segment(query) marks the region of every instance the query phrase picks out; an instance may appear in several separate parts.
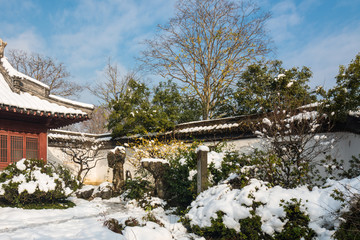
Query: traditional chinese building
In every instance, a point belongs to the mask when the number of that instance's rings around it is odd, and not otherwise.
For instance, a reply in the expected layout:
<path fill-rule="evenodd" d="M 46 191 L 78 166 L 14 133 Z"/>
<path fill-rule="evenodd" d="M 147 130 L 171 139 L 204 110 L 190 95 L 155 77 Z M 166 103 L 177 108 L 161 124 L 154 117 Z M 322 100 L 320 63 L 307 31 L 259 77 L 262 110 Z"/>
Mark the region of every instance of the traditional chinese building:
<path fill-rule="evenodd" d="M 90 104 L 86 104 L 70 100 L 50 94 L 50 88 L 41 82 L 24 74 L 19 72 L 11 66 L 4 54 L 4 49 L 7 44 L 0 39 L 0 170 L 4 168 L 11 163 L 19 160 L 23 158 L 47 160 L 47 131 L 83 121 L 89 119 L 94 107 Z"/>

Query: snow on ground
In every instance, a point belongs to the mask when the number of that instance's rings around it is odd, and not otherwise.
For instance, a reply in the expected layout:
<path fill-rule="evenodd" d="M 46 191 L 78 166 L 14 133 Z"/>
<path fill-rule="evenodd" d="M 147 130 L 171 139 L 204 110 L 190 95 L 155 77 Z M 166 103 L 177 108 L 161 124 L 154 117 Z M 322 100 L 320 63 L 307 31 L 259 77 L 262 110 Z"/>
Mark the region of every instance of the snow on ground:
<path fill-rule="evenodd" d="M 143 219 L 149 212 L 137 206 L 135 201 L 125 201 L 120 198 L 113 198 L 109 200 L 103 200 L 99 198 L 89 201 L 76 198 L 70 198 L 77 206 L 63 210 L 54 209 L 38 210 L 29 210 L 5 207 L 0 208 L 0 240 L 11 240 L 34 239 L 38 240 L 59 239 L 63 240 L 78 239 L 104 239 L 137 240 L 148 240 L 152 239 L 163 240 L 177 239 L 181 240 L 194 239 L 204 239 L 188 233 L 182 224 L 178 222 L 179 217 L 171 214 L 160 207 L 153 209 L 152 214 L 160 221 L 163 226 Z M 262 202 L 262 206 L 257 207 L 256 212 L 261 218 L 263 231 L 269 234 L 280 231 L 285 223 L 280 219 L 286 215 L 283 209 L 280 205 L 281 200 L 289 201 L 293 198 L 302 199 L 303 209 L 310 217 L 310 226 L 318 234 L 318 240 L 329 240 L 334 231 L 327 229 L 333 226 L 337 227 L 340 220 L 333 213 L 337 210 L 347 210 L 341 207 L 341 203 L 330 196 L 334 189 L 345 192 L 360 193 L 360 177 L 352 179 L 344 179 L 340 181 L 328 180 L 326 188 L 314 188 L 310 190 L 305 186 L 294 189 L 284 189 L 278 186 L 269 189 L 264 182 L 255 179 L 251 180 L 249 185 L 241 189 L 232 189 L 229 184 L 224 183 L 213 187 L 200 194 L 192 204 L 187 216 L 191 220 L 191 224 L 195 224 L 201 227 L 210 226 L 211 222 L 211 217 L 216 218 L 216 212 L 222 210 L 225 214 L 223 220 L 225 225 L 238 231 L 240 228 L 238 220 L 251 216 L 249 211 L 253 201 Z M 113 218 L 124 224 L 130 217 L 138 220 L 142 226 L 126 227 L 122 235 L 111 231 L 103 225 L 104 221 Z M 163 206 L 161 199 L 155 199 L 154 203 Z"/>
<path fill-rule="evenodd" d="M 180 239 L 185 240 L 190 239 L 191 234 L 187 234 L 185 229 L 181 224 L 177 222 L 179 218 L 174 215 L 168 214 L 161 208 L 157 208 L 153 210 L 156 217 L 164 224 L 164 228 L 153 222 L 143 222 L 142 219 L 147 213 L 142 209 L 131 204 L 126 204 L 118 198 L 114 198 L 109 200 L 102 200 L 96 197 L 93 201 L 89 201 L 75 198 L 70 199 L 76 203 L 75 207 L 63 210 L 58 209 L 30 210 L 15 208 L 0 208 L 0 240 L 18 240 L 29 239 L 38 240 L 59 239 L 63 240 L 84 239 L 99 239 L 144 240 L 157 239 L 161 240 Z M 122 235 L 111 231 L 103 226 L 104 221 L 111 218 L 117 219 L 120 223 L 124 223 L 130 216 L 138 219 L 140 223 L 147 224 L 143 227 L 126 227 Z"/>

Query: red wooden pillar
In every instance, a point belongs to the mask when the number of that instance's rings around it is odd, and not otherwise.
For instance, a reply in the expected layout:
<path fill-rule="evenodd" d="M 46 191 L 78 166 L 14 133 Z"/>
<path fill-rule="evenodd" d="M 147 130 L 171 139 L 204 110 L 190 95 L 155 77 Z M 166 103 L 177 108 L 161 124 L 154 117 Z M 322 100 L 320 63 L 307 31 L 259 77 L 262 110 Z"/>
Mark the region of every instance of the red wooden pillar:
<path fill-rule="evenodd" d="M 41 159 L 45 161 L 46 163 L 47 159 L 47 144 L 48 146 L 47 139 L 47 132 L 42 132 L 40 133 L 39 134 L 39 159 Z"/>

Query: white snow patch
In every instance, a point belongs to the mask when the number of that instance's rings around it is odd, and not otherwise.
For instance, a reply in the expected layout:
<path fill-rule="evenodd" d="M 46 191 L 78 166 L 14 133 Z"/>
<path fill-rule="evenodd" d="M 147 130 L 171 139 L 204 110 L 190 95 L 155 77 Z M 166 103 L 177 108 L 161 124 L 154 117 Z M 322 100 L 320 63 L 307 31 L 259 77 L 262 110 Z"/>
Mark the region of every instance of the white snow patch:
<path fill-rule="evenodd" d="M 22 158 L 24 159 L 19 160 L 16 164 L 17 169 L 21 170 L 19 171 L 24 171 L 26 168 L 26 164 L 25 166 L 24 161 L 27 159 Z"/>
<path fill-rule="evenodd" d="M 272 123 L 268 118 L 264 118 L 262 121 L 263 123 L 269 126 L 273 125 L 272 124 Z"/>
<path fill-rule="evenodd" d="M 116 150 L 118 150 L 123 153 L 125 153 L 125 147 L 121 146 L 116 146 L 114 149 L 110 150 L 113 154 L 114 152 L 115 154 Z"/>
<path fill-rule="evenodd" d="M 188 180 L 191 181 L 192 181 L 193 177 L 197 174 L 197 170 L 190 170 L 189 173 Z"/>
<path fill-rule="evenodd" d="M 205 151 L 209 152 L 210 151 L 209 147 L 205 146 L 206 145 L 202 145 L 197 147 L 195 152 L 197 153 L 199 151 Z"/>
<path fill-rule="evenodd" d="M 140 162 L 160 162 L 164 164 L 168 163 L 168 161 L 164 159 L 156 158 L 142 158 Z"/>
<path fill-rule="evenodd" d="M 221 164 L 225 155 L 225 153 L 221 152 L 222 153 L 218 153 L 214 151 L 210 151 L 209 153 L 208 151 L 208 164 L 213 163 L 214 163 L 214 167 L 217 169 L 220 169 L 221 168 Z"/>

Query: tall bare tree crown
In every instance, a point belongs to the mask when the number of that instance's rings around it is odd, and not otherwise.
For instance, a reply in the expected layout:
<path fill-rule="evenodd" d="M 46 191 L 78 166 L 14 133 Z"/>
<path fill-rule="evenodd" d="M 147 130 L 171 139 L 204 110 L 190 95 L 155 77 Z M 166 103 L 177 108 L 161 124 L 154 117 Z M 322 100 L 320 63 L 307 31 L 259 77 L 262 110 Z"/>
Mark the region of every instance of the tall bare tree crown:
<path fill-rule="evenodd" d="M 226 89 L 240 76 L 242 70 L 252 61 L 270 52 L 269 44 L 270 40 L 266 32 L 265 23 L 271 14 L 261 11 L 252 1 L 210 0 L 180 0 L 176 6 L 176 14 L 167 25 L 159 26 L 159 31 L 155 38 L 145 41 L 146 50 L 142 52 L 141 60 L 146 68 L 165 78 L 173 79 L 181 82 L 197 96 L 202 105 L 204 119 L 212 118 L 212 110 L 224 94 Z"/>

